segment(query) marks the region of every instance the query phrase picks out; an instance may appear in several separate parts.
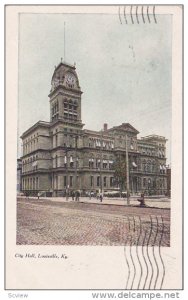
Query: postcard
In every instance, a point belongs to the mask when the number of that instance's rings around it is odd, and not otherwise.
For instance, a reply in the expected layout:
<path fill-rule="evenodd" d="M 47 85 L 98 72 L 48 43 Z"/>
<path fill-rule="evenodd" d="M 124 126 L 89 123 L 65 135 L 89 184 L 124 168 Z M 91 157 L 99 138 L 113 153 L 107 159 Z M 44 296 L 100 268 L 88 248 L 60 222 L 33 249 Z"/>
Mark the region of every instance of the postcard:
<path fill-rule="evenodd" d="M 5 289 L 10 290 L 142 290 L 183 290 L 183 267 L 182 232 L 183 224 L 182 207 L 183 203 L 182 188 L 182 59 L 183 5 L 20 5 L 7 5 L 5 9 L 6 59 L 6 261 L 5 269 L 6 273 Z"/>

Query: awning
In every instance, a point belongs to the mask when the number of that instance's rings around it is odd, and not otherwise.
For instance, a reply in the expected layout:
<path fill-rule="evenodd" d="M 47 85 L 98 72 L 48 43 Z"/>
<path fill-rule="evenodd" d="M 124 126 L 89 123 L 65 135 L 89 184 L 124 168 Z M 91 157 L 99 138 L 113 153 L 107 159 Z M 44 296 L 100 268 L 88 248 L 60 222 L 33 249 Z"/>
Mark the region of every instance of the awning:
<path fill-rule="evenodd" d="M 132 144 L 131 145 L 130 149 L 131 148 L 132 151 L 134 148 Z"/>
<path fill-rule="evenodd" d="M 160 170 L 163 170 L 163 168 L 160 164 Z"/>
<path fill-rule="evenodd" d="M 134 162 L 132 162 L 133 167 L 137 167 L 136 163 Z"/>
<path fill-rule="evenodd" d="M 163 170 L 166 170 L 166 168 L 164 164 L 163 166 Z"/>
<path fill-rule="evenodd" d="M 114 162 L 111 160 L 109 160 L 109 164 L 113 164 Z"/>
<path fill-rule="evenodd" d="M 71 155 L 70 157 L 70 163 L 74 162 L 73 161 L 73 159 Z"/>

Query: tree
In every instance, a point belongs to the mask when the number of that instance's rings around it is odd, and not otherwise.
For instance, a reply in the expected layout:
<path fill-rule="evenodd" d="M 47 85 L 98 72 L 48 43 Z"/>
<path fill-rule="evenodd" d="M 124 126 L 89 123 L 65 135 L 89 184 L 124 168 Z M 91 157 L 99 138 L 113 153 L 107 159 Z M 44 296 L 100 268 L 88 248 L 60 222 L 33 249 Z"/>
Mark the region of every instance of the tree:
<path fill-rule="evenodd" d="M 116 184 L 120 187 L 120 193 L 122 193 L 124 189 L 125 191 L 126 185 L 126 180 L 127 176 L 126 169 L 126 161 L 125 157 L 118 156 L 114 164 L 114 180 Z"/>

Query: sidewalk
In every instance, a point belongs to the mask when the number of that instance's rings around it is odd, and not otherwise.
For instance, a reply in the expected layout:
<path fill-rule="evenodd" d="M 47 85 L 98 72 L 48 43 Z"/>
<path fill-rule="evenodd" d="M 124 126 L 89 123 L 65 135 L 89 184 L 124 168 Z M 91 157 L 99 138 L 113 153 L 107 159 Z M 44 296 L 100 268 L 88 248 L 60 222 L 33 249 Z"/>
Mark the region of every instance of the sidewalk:
<path fill-rule="evenodd" d="M 113 199 L 106 198 L 105 197 L 101 203 L 99 199 L 98 200 L 95 198 L 84 197 L 80 197 L 80 201 L 75 203 L 83 203 L 105 205 L 111 205 L 126 206 L 127 204 L 127 199 L 125 198 L 118 199 L 112 198 Z M 151 199 L 147 198 L 145 199 L 146 207 L 161 208 L 170 209 L 170 205 L 171 203 L 169 199 L 165 198 L 155 199 Z M 65 197 L 40 197 L 40 200 L 46 200 L 55 202 L 74 202 L 70 196 L 68 199 L 68 201 L 67 201 Z M 135 197 L 131 197 L 130 200 L 130 205 L 133 206 L 139 207 L 139 203 Z M 35 197 L 29 197 L 29 199 L 38 199 Z"/>

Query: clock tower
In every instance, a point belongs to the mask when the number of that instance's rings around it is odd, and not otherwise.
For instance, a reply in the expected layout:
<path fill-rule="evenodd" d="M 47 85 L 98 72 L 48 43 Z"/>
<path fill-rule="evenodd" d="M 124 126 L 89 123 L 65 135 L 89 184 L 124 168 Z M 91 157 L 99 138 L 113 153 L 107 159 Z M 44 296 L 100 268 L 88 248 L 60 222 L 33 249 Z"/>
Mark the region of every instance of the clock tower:
<path fill-rule="evenodd" d="M 77 125 L 78 127 L 82 128 L 83 125 L 81 119 L 81 96 L 82 92 L 80 88 L 75 66 L 68 64 L 62 61 L 55 69 L 52 77 L 51 84 L 51 88 L 49 96 L 50 100 L 50 119 L 52 123 L 58 120 L 62 121 L 68 125 L 73 125 L 73 126 Z"/>

